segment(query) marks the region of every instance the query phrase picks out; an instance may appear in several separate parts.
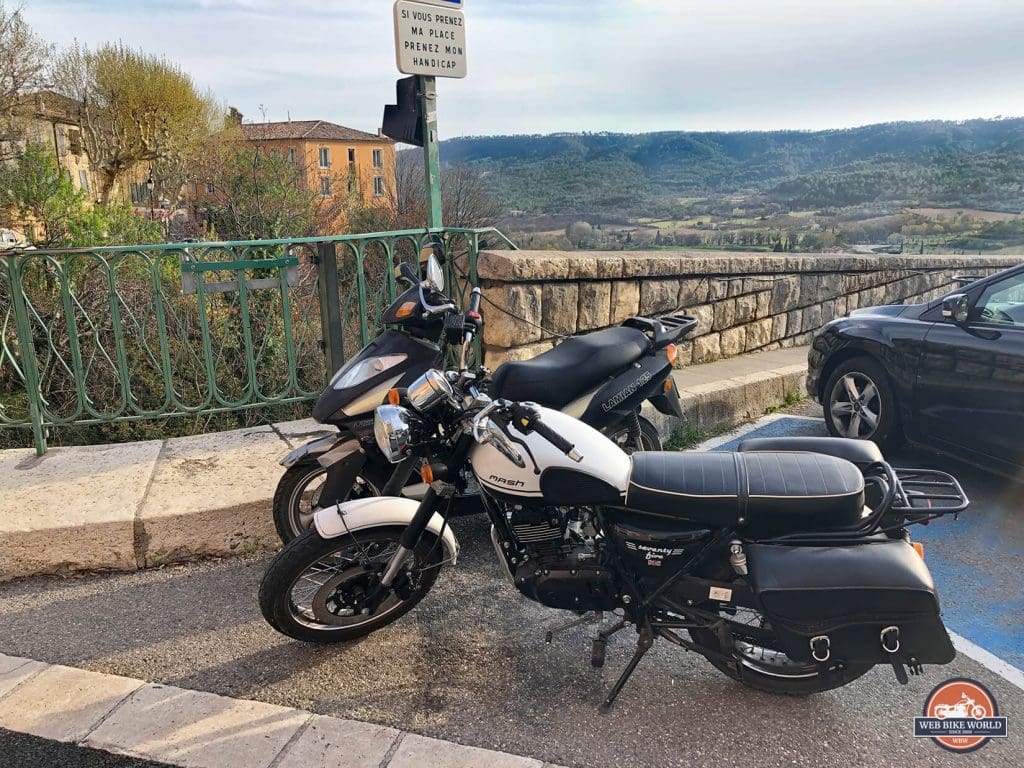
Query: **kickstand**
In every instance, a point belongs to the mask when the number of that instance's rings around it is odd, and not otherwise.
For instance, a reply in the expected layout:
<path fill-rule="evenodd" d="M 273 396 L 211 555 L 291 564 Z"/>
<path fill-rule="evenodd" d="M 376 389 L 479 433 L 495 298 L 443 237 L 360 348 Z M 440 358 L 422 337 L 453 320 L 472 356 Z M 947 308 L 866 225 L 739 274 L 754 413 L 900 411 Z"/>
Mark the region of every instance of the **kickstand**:
<path fill-rule="evenodd" d="M 602 713 L 608 713 L 626 683 L 634 672 L 640 661 L 653 644 L 654 637 L 649 625 L 639 629 L 639 635 L 636 652 L 600 707 Z"/>
<path fill-rule="evenodd" d="M 554 637 L 582 624 L 593 622 L 599 622 L 603 620 L 603 613 L 598 610 L 590 614 L 586 614 L 577 619 L 549 630 L 545 634 L 545 642 L 549 644 L 552 643 Z"/>

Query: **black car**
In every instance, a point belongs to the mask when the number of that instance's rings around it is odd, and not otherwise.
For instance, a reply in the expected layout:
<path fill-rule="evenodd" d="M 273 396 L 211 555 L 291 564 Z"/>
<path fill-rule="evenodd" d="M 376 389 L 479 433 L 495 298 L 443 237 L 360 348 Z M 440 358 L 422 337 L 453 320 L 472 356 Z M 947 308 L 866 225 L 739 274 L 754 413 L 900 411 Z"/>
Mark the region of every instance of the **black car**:
<path fill-rule="evenodd" d="M 928 305 L 902 305 L 861 308 L 824 326 L 814 338 L 809 355 L 808 394 L 823 405 L 826 424 L 832 435 L 868 439 L 891 445 L 906 440 L 941 450 L 1002 473 L 1018 475 L 1024 464 L 1024 264 L 977 281 Z"/>

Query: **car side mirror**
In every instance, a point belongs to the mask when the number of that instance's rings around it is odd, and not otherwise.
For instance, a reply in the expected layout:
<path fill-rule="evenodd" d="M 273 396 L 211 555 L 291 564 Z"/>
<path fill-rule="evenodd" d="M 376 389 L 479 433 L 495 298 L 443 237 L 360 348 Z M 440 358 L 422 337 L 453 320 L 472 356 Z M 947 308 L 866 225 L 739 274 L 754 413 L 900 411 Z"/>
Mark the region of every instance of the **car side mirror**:
<path fill-rule="evenodd" d="M 943 317 L 950 318 L 957 324 L 964 327 L 968 321 L 970 309 L 970 303 L 966 294 L 953 294 L 943 299 L 942 308 Z"/>

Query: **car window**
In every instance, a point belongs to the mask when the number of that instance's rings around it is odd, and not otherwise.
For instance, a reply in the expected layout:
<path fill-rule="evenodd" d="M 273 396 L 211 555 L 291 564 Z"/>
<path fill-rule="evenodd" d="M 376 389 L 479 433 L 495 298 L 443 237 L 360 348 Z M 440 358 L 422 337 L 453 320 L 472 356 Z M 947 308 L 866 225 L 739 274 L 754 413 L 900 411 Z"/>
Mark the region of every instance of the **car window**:
<path fill-rule="evenodd" d="M 980 322 L 1001 325 L 1012 325 L 1024 327 L 1024 272 L 996 282 L 988 286 L 980 296 L 971 313 L 971 319 Z"/>

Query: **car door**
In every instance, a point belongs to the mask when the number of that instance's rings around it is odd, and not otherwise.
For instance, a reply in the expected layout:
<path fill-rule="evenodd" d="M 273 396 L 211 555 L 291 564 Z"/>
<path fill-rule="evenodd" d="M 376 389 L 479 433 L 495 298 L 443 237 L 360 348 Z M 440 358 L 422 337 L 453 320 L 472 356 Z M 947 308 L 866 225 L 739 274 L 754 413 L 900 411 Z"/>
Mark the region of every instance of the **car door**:
<path fill-rule="evenodd" d="M 995 462 L 1003 471 L 1024 464 L 1024 269 L 1016 269 L 1007 275 L 993 279 L 966 291 L 972 302 L 968 322 L 961 325 L 948 318 L 941 318 L 930 329 L 925 338 L 916 381 L 913 424 L 907 425 L 909 433 L 917 439 L 954 452 L 969 451 L 975 460 Z"/>

